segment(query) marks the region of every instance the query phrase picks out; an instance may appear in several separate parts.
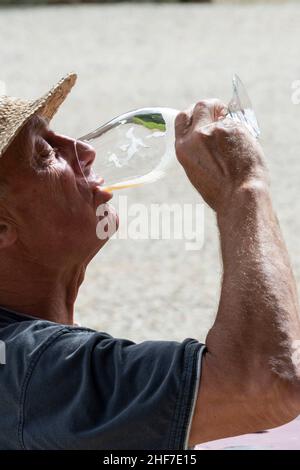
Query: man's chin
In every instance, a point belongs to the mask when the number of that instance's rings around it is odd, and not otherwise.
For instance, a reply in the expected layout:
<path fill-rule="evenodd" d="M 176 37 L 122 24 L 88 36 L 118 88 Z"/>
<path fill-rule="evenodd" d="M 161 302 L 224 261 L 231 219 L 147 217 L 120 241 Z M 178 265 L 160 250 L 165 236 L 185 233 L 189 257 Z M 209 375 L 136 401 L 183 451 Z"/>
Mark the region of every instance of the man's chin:
<path fill-rule="evenodd" d="M 119 217 L 115 208 L 111 204 L 107 203 L 99 206 L 96 212 L 96 235 L 99 241 L 99 245 L 100 245 L 99 249 L 115 234 L 119 227 Z"/>

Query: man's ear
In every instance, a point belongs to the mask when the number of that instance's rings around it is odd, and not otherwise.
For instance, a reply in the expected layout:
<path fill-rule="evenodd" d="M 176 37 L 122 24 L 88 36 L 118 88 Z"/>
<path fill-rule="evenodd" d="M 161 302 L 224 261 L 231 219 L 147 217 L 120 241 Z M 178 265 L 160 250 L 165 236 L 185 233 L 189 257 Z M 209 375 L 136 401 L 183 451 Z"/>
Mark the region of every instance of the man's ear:
<path fill-rule="evenodd" d="M 2 219 L 0 219 L 0 249 L 6 248 L 12 245 L 17 239 L 17 231 L 14 225 L 9 222 Z"/>

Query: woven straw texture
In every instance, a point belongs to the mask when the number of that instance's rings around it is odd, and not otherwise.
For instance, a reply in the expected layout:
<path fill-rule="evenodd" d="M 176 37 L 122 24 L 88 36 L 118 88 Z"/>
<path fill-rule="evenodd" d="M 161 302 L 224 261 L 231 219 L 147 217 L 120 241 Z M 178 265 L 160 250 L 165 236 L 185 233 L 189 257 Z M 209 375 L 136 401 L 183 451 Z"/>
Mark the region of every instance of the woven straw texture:
<path fill-rule="evenodd" d="M 71 73 L 62 79 L 46 94 L 42 97 L 34 101 L 28 101 L 17 98 L 5 96 L 0 96 L 0 156 L 2 156 L 5 151 L 21 129 L 30 118 L 35 114 L 39 114 L 50 121 L 74 85 L 77 77 L 75 73 Z"/>

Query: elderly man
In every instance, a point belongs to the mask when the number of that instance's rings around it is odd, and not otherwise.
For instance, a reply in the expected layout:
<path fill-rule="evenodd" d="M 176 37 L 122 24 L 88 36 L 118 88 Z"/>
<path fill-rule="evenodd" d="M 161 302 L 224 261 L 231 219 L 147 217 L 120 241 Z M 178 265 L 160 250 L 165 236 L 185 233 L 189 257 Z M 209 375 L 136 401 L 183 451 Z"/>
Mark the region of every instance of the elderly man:
<path fill-rule="evenodd" d="M 96 237 L 97 218 L 95 212 L 98 204 L 107 203 L 112 196 L 95 183 L 84 184 L 74 152 L 74 140 L 51 131 L 48 123 L 74 84 L 76 75 L 70 74 L 40 100 L 32 102 L 6 97 L 0 98 L 0 239 L 1 259 L 0 282 L 0 339 L 6 347 L 6 364 L 0 365 L 0 449 L 183 449 L 205 441 L 252 432 L 281 425 L 293 419 L 300 413 L 299 372 L 297 342 L 300 338 L 299 310 L 295 283 L 284 242 L 272 206 L 262 149 L 245 128 L 225 119 L 226 108 L 217 100 L 199 102 L 193 110 L 179 114 L 176 121 L 176 148 L 177 156 L 192 184 L 216 214 L 220 236 L 224 272 L 218 314 L 203 346 L 195 339 L 187 339 L 181 343 L 170 341 L 148 341 L 138 344 L 74 325 L 73 321 L 74 303 L 88 263 L 105 242 Z M 88 175 L 95 155 L 92 148 L 82 143 L 78 149 L 78 156 Z M 112 210 L 106 216 L 117 217 Z"/>

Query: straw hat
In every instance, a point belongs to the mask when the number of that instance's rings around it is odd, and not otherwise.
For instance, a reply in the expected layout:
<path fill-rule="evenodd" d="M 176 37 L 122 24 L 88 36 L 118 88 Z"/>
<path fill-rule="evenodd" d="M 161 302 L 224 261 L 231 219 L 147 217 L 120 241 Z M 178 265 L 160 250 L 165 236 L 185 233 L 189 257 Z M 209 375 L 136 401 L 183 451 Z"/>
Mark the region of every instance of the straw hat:
<path fill-rule="evenodd" d="M 50 121 L 76 82 L 77 75 L 72 73 L 71 73 L 58 82 L 49 92 L 37 100 L 31 101 L 5 96 L 0 96 L 0 158 L 7 148 L 17 135 L 18 133 L 25 124 L 33 115 L 38 114 Z"/>

